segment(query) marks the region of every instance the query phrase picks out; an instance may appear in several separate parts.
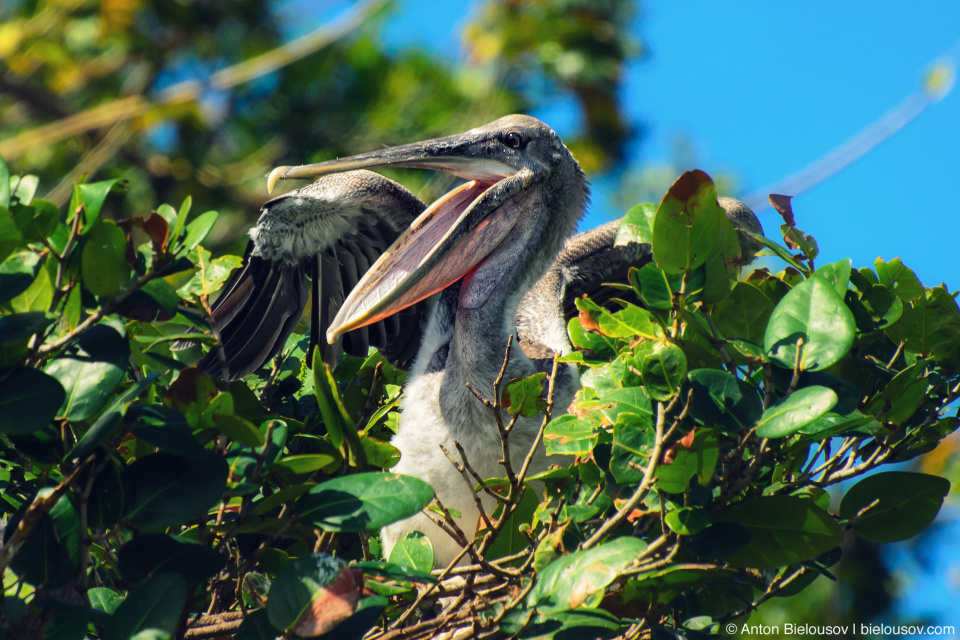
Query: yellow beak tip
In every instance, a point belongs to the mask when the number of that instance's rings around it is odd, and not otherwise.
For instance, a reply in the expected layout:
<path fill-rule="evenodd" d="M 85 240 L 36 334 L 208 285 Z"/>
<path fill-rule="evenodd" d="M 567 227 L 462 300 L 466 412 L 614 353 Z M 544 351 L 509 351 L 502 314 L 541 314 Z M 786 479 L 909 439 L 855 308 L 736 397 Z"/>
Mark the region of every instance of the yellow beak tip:
<path fill-rule="evenodd" d="M 285 173 L 290 168 L 287 166 L 281 166 L 273 169 L 267 177 L 267 186 L 268 194 L 272 192 L 277 182 L 285 177 Z"/>

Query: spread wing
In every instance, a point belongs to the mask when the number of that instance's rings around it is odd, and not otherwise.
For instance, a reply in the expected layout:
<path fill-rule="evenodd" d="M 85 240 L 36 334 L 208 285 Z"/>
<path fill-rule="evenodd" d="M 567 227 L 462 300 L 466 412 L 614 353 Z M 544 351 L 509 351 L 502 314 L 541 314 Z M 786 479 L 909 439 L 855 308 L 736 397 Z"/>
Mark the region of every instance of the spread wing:
<path fill-rule="evenodd" d="M 232 380 L 250 374 L 279 353 L 300 320 L 311 296 L 310 347 L 320 348 L 323 361 L 333 365 L 342 350 L 352 355 L 365 356 L 372 345 L 391 361 L 405 367 L 416 353 L 420 340 L 422 303 L 346 335 L 336 344 L 326 345 L 325 332 L 343 301 L 361 277 L 426 206 L 399 184 L 366 170 L 325 176 L 312 184 L 269 201 L 263 207 L 257 226 L 252 230 L 241 268 L 230 278 L 212 307 L 212 321 L 220 333 L 220 347 L 213 347 L 197 366 L 215 376 Z"/>

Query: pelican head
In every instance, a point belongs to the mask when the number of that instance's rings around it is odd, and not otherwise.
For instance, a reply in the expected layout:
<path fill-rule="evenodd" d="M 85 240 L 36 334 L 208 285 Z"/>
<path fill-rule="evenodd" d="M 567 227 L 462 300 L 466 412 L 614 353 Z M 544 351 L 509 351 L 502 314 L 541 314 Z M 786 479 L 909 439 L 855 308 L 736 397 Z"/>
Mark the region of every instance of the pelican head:
<path fill-rule="evenodd" d="M 371 268 L 347 298 L 326 334 L 331 343 L 344 333 L 379 320 L 420 301 L 464 278 L 467 284 L 461 294 L 461 306 L 477 308 L 483 306 L 494 291 L 518 282 L 509 269 L 522 267 L 521 279 L 530 283 L 542 274 L 565 238 L 571 234 L 587 200 L 587 187 L 580 167 L 552 129 L 534 117 L 515 114 L 463 133 L 319 163 L 273 169 L 267 181 L 270 190 L 280 178 L 313 178 L 330 173 L 387 166 L 446 171 L 467 181 L 440 198 L 424 211 Z"/>

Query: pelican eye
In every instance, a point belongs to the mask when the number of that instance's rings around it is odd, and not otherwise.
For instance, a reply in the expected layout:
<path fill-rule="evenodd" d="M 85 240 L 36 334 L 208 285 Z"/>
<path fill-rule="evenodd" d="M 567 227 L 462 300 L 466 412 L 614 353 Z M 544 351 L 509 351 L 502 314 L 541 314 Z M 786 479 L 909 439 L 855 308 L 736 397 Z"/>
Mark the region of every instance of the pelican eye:
<path fill-rule="evenodd" d="M 505 145 L 513 149 L 518 150 L 524 147 L 527 141 L 524 135 L 516 131 L 510 131 L 503 135 L 502 141 Z"/>

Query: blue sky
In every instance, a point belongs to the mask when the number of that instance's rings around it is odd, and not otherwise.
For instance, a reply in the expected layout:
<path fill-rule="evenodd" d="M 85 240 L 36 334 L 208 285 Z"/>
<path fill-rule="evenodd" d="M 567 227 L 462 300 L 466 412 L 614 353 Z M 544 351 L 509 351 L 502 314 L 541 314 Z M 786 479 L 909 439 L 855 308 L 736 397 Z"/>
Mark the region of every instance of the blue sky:
<path fill-rule="evenodd" d="M 782 179 L 819 158 L 898 104 L 920 84 L 925 67 L 951 48 L 960 55 L 960 4 L 952 0 L 916 2 L 914 10 L 891 2 L 834 2 L 644 3 L 633 30 L 649 49 L 647 57 L 628 65 L 623 100 L 629 118 L 648 129 L 632 150 L 634 163 L 661 164 L 671 161 L 671 141 L 680 134 L 695 142 L 698 169 L 737 176 L 744 195 Z M 950 196 L 960 173 L 960 90 L 955 90 L 861 160 L 793 200 L 799 226 L 819 240 L 823 262 L 852 257 L 855 266 L 871 266 L 875 257 L 901 257 L 928 286 L 945 282 L 951 290 L 960 289 L 960 261 L 952 259 L 954 239 L 960 232 L 960 218 Z M 418 0 L 400 0 L 383 36 L 391 47 L 415 46 L 442 52 L 454 59 L 462 56 L 460 33 L 476 3 Z M 297 0 L 289 3 L 304 13 L 291 29 L 296 36 L 343 11 L 349 3 Z M 576 125 L 578 115 L 573 105 L 559 102 L 538 113 L 562 135 Z M 605 181 L 595 181 L 594 206 L 584 224 L 589 227 L 622 213 L 608 203 Z M 772 235 L 780 219 L 769 209 L 760 217 Z"/>
<path fill-rule="evenodd" d="M 629 65 L 622 98 L 629 119 L 646 127 L 646 135 L 632 148 L 631 161 L 638 166 L 670 163 L 672 139 L 681 134 L 695 143 L 698 169 L 735 175 L 744 195 L 800 171 L 895 107 L 920 85 L 926 67 L 949 49 L 960 58 L 960 4 L 954 0 L 932 0 L 908 4 L 888 2 L 671 2 L 661 0 L 644 2 L 633 32 L 648 47 L 648 56 Z M 821 250 L 820 264 L 850 256 L 855 267 L 872 266 L 875 257 L 900 257 L 928 287 L 945 282 L 951 291 L 960 289 L 960 263 L 953 248 L 960 233 L 960 204 L 955 198 L 960 178 L 960 87 L 857 162 L 793 200 L 798 226 L 817 237 Z M 898 570 L 911 573 L 899 611 L 905 615 L 930 614 L 946 624 L 960 624 L 954 603 L 960 600 L 957 578 L 960 535 L 956 508 L 940 515 L 955 521 L 937 530 L 937 562 L 922 566 L 912 562 L 908 544 L 890 547 Z M 400 0 L 383 36 L 391 47 L 415 46 L 441 52 L 455 60 L 461 57 L 460 33 L 476 3 Z M 297 36 L 344 10 L 348 3 L 311 0 L 289 0 L 289 5 L 315 17 L 290 27 Z M 610 205 L 607 181 L 594 180 L 593 209 L 582 224 L 587 228 L 623 214 Z M 563 135 L 577 125 L 578 114 L 573 104 L 559 102 L 537 114 Z M 780 218 L 769 209 L 760 214 L 768 235 L 775 236 Z"/>

